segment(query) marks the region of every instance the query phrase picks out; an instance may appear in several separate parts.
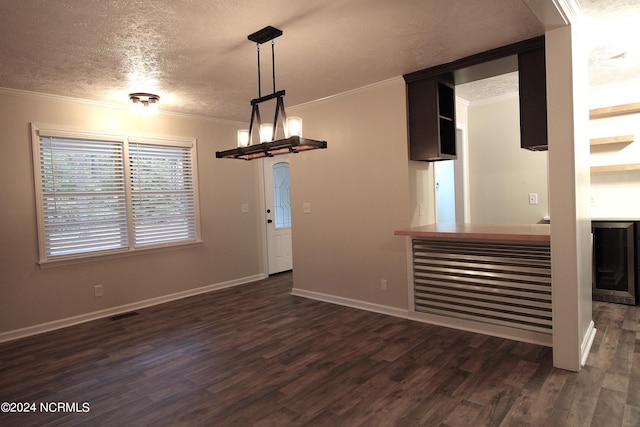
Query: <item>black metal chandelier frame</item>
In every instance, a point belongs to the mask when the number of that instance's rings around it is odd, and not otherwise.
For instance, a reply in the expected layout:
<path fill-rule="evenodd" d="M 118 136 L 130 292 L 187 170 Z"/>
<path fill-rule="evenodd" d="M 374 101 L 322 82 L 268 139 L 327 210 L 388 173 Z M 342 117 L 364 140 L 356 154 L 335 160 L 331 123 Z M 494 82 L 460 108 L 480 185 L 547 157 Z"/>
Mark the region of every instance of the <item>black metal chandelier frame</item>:
<path fill-rule="evenodd" d="M 268 26 L 248 36 L 249 40 L 255 42 L 257 47 L 258 81 L 258 98 L 251 99 L 252 110 L 249 128 L 249 145 L 242 147 L 216 152 L 216 158 L 228 158 L 250 160 L 265 157 L 270 157 L 281 154 L 296 153 L 309 150 L 327 148 L 327 142 L 305 138 L 297 135 L 290 136 L 286 135 L 286 115 L 284 103 L 285 90 L 276 91 L 275 76 L 275 45 L 273 40 L 284 33 L 280 30 L 271 26 Z M 252 144 L 254 129 L 262 124 L 259 104 L 276 99 L 276 105 L 273 123 L 271 141 Z M 261 87 L 260 45 L 271 40 L 272 69 L 273 93 L 262 96 Z M 279 122 L 285 134 L 285 139 L 276 140 L 277 131 Z"/>

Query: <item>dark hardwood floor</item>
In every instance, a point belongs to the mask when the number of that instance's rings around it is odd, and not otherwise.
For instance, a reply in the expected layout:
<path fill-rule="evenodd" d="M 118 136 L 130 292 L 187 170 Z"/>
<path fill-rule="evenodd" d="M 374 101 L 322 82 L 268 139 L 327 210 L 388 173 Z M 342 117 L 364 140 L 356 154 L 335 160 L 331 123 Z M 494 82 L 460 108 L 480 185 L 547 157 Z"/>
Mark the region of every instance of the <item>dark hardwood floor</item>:
<path fill-rule="evenodd" d="M 32 337 L 0 344 L 0 402 L 36 403 L 35 413 L 0 413 L 0 426 L 88 425 L 329 426 L 640 426 L 640 308 L 594 301 L 594 318 L 598 332 L 587 364 L 579 374 L 553 368 L 550 348 L 444 328 L 291 296 L 291 274 L 281 274 L 259 282 L 197 296 L 137 311 L 138 316 L 99 320 Z"/>

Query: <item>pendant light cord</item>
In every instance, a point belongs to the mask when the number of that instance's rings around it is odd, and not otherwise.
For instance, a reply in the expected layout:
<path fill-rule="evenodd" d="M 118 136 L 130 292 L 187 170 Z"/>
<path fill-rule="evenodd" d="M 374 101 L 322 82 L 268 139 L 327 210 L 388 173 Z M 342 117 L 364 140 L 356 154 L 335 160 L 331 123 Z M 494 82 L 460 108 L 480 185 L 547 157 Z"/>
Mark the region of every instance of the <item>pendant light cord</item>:
<path fill-rule="evenodd" d="M 258 75 L 258 96 L 260 99 L 261 95 L 261 76 L 260 57 L 260 44 L 256 42 L 257 51 L 257 55 Z"/>
<path fill-rule="evenodd" d="M 273 40 L 271 40 L 272 54 L 272 69 L 273 89 L 273 93 L 277 92 L 276 91 L 275 78 L 275 57 L 274 48 L 275 44 Z"/>

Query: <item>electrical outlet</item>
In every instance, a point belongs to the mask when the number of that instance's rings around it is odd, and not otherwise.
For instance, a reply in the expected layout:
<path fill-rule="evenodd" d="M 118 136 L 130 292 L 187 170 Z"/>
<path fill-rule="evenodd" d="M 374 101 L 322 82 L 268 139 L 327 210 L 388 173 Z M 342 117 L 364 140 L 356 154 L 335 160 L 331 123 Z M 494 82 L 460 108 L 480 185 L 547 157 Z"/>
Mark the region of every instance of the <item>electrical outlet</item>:
<path fill-rule="evenodd" d="M 387 291 L 388 289 L 388 283 L 386 279 L 381 279 L 380 282 L 380 289 L 384 291 Z"/>
<path fill-rule="evenodd" d="M 312 213 L 311 212 L 311 203 L 309 202 L 304 202 L 303 205 L 303 213 L 308 214 Z"/>
<path fill-rule="evenodd" d="M 241 212 L 244 213 L 248 213 L 249 211 L 249 204 L 245 203 L 241 204 Z"/>
<path fill-rule="evenodd" d="M 103 285 L 99 284 L 94 286 L 94 295 L 95 297 L 99 297 L 103 296 Z"/>

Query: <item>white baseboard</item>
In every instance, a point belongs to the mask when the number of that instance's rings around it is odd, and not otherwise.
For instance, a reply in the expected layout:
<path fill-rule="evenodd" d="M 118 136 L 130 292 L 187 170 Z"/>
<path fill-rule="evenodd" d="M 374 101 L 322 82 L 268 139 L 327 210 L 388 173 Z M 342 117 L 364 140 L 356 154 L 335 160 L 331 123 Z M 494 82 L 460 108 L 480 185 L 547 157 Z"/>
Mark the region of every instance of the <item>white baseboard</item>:
<path fill-rule="evenodd" d="M 443 316 L 433 315 L 406 310 L 337 296 L 299 289 L 293 288 L 291 294 L 297 296 L 378 313 L 436 325 L 476 333 L 524 342 L 551 347 L 552 345 L 552 335 L 488 324 L 461 319 L 450 318 Z"/>
<path fill-rule="evenodd" d="M 394 307 L 371 303 L 358 300 L 305 290 L 293 288 L 291 292 L 292 295 L 340 305 L 388 315 L 396 317 L 408 318 L 408 311 L 404 309 L 399 309 Z"/>
<path fill-rule="evenodd" d="M 128 304 L 71 317 L 6 332 L 0 333 L 0 343 L 43 333 L 86 322 L 116 315 L 192 296 L 213 291 L 240 285 L 264 279 L 268 276 L 262 273 L 228 281 L 166 295 Z"/>
<path fill-rule="evenodd" d="M 594 324 L 593 319 L 589 325 L 582 343 L 581 348 L 581 367 L 585 366 L 587 358 L 590 352 L 597 331 Z"/>
<path fill-rule="evenodd" d="M 409 318 L 413 320 L 445 327 L 502 338 L 516 341 L 529 343 L 548 347 L 552 347 L 552 335 L 548 334 L 486 323 L 471 320 L 454 318 L 447 317 L 434 314 L 422 313 L 412 311 Z"/>

